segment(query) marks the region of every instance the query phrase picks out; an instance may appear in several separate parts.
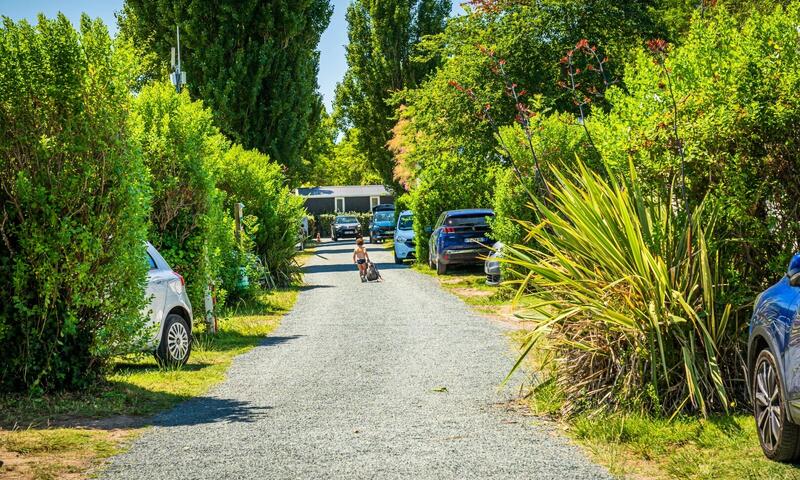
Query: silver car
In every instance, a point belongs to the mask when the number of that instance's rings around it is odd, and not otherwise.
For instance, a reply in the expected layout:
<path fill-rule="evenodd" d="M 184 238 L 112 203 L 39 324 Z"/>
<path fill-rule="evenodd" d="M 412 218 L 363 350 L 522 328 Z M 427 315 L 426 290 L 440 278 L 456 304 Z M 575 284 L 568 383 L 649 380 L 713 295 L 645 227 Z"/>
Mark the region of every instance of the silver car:
<path fill-rule="evenodd" d="M 154 332 L 152 337 L 148 339 L 148 346 L 153 349 L 158 363 L 176 366 L 186 364 L 190 354 L 192 341 L 192 308 L 186 291 L 184 278 L 172 270 L 153 245 L 147 242 L 147 255 L 150 267 L 147 280 L 146 295 L 150 302 L 145 313 L 149 318 L 148 329 Z"/>
<path fill-rule="evenodd" d="M 492 252 L 486 259 L 484 266 L 484 270 L 486 275 L 486 285 L 496 286 L 500 284 L 502 280 L 500 263 L 499 258 L 502 256 L 503 242 L 496 242 L 492 247 Z"/>

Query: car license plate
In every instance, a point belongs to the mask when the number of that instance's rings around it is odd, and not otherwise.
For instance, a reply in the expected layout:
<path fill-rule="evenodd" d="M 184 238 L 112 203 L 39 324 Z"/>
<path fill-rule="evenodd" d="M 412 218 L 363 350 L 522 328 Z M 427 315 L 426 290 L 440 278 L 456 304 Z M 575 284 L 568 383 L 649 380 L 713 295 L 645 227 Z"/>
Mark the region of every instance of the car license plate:
<path fill-rule="evenodd" d="M 345 229 L 345 233 L 354 233 L 354 230 L 350 229 L 346 230 Z"/>
<path fill-rule="evenodd" d="M 468 243 L 483 243 L 487 239 L 483 237 L 477 237 L 475 238 L 469 238 L 465 241 Z"/>

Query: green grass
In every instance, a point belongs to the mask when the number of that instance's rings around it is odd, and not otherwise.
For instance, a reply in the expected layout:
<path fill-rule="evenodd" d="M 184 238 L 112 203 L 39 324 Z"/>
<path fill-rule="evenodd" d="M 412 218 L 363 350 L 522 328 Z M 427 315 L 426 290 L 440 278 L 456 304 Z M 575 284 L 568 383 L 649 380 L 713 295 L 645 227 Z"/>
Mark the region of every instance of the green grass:
<path fill-rule="evenodd" d="M 770 461 L 764 456 L 760 448 L 752 415 L 743 413 L 723 416 L 711 416 L 706 420 L 699 418 L 656 419 L 637 415 L 619 416 L 581 417 L 574 420 L 570 432 L 577 441 L 588 449 L 597 460 L 608 466 L 613 475 L 628 476 L 647 471 L 652 478 L 735 479 L 800 479 L 800 469 L 794 466 Z"/>
<path fill-rule="evenodd" d="M 672 420 L 637 414 L 586 414 L 567 419 L 559 417 L 565 398 L 553 381 L 549 379 L 528 392 L 527 403 L 534 414 L 556 419 L 571 438 L 589 452 L 595 461 L 607 467 L 612 474 L 620 478 L 689 479 L 787 479 L 800 480 L 800 468 L 767 460 L 760 448 L 752 415 L 746 412 L 712 416 L 707 419 L 699 417 L 678 417 Z M 538 348 L 524 360 L 525 369 L 532 371 L 546 371 L 544 352 Z M 518 346 L 524 345 L 527 331 L 521 330 L 508 333 L 512 343 Z"/>
<path fill-rule="evenodd" d="M 85 392 L 56 394 L 42 397 L 29 397 L 21 395 L 0 395 L 0 428 L 19 428 L 36 427 L 77 417 L 100 418 L 115 415 L 149 415 L 171 407 L 182 401 L 203 394 L 213 385 L 223 380 L 227 369 L 234 357 L 247 351 L 257 345 L 278 325 L 281 316 L 290 309 L 297 297 L 298 288 L 264 292 L 254 301 L 241 304 L 222 314 L 219 323 L 219 332 L 215 335 L 197 334 L 189 362 L 181 368 L 163 368 L 158 366 L 151 354 L 143 354 L 117 359 L 111 372 L 102 383 Z"/>
<path fill-rule="evenodd" d="M 437 278 L 442 287 L 458 296 L 468 304 L 479 307 L 497 306 L 509 303 L 513 296 L 514 290 L 505 286 L 493 286 L 487 285 L 485 275 L 477 272 L 476 268 L 458 268 L 445 275 L 439 275 L 427 265 L 416 261 L 412 267 L 415 271 Z"/>
<path fill-rule="evenodd" d="M 124 442 L 136 436 L 146 422 L 137 419 L 170 408 L 187 399 L 202 395 L 214 385 L 222 381 L 234 357 L 255 347 L 278 326 L 281 317 L 292 308 L 299 291 L 298 287 L 262 293 L 253 301 L 241 303 L 220 314 L 219 331 L 216 335 L 197 333 L 189 362 L 181 368 L 160 368 L 151 355 L 140 354 L 117 359 L 104 381 L 84 392 L 54 394 L 42 397 L 30 397 L 22 395 L 0 395 L 0 454 L 17 456 L 15 464 L 0 467 L 0 478 L 5 472 L 20 478 L 59 478 L 68 474 L 77 474 L 83 479 L 102 459 L 120 452 Z M 90 428 L 81 428 L 79 424 L 88 424 Z"/>

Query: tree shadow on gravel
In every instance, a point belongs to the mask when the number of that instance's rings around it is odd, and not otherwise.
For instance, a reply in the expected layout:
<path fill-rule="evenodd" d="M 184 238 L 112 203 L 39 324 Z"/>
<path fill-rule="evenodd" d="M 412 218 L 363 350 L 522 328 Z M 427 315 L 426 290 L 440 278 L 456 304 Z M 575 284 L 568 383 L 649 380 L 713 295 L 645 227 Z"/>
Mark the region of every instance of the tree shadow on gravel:
<path fill-rule="evenodd" d="M 308 274 L 311 273 L 328 273 L 351 272 L 357 275 L 357 269 L 355 265 L 351 263 L 344 263 L 340 264 L 313 265 L 304 267 L 304 273 Z M 392 270 L 409 269 L 410 267 L 406 265 L 400 265 L 392 263 L 376 263 L 378 270 Z"/>
<path fill-rule="evenodd" d="M 169 412 L 158 415 L 153 419 L 153 425 L 165 427 L 198 425 L 222 422 L 233 423 L 251 423 L 267 417 L 269 411 L 274 407 L 268 406 L 258 406 L 241 400 L 207 397 L 198 397 L 181 404 Z"/>

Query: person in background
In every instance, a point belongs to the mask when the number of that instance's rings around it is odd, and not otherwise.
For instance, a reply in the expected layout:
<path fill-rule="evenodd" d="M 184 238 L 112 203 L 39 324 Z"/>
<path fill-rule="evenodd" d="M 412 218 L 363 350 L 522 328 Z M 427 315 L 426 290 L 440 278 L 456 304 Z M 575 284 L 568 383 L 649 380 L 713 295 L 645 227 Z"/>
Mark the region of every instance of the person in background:
<path fill-rule="evenodd" d="M 367 262 L 369 258 L 366 247 L 364 247 L 364 239 L 359 237 L 356 242 L 356 247 L 353 253 L 353 262 L 358 266 L 360 277 L 362 282 L 366 282 L 366 274 Z"/>

